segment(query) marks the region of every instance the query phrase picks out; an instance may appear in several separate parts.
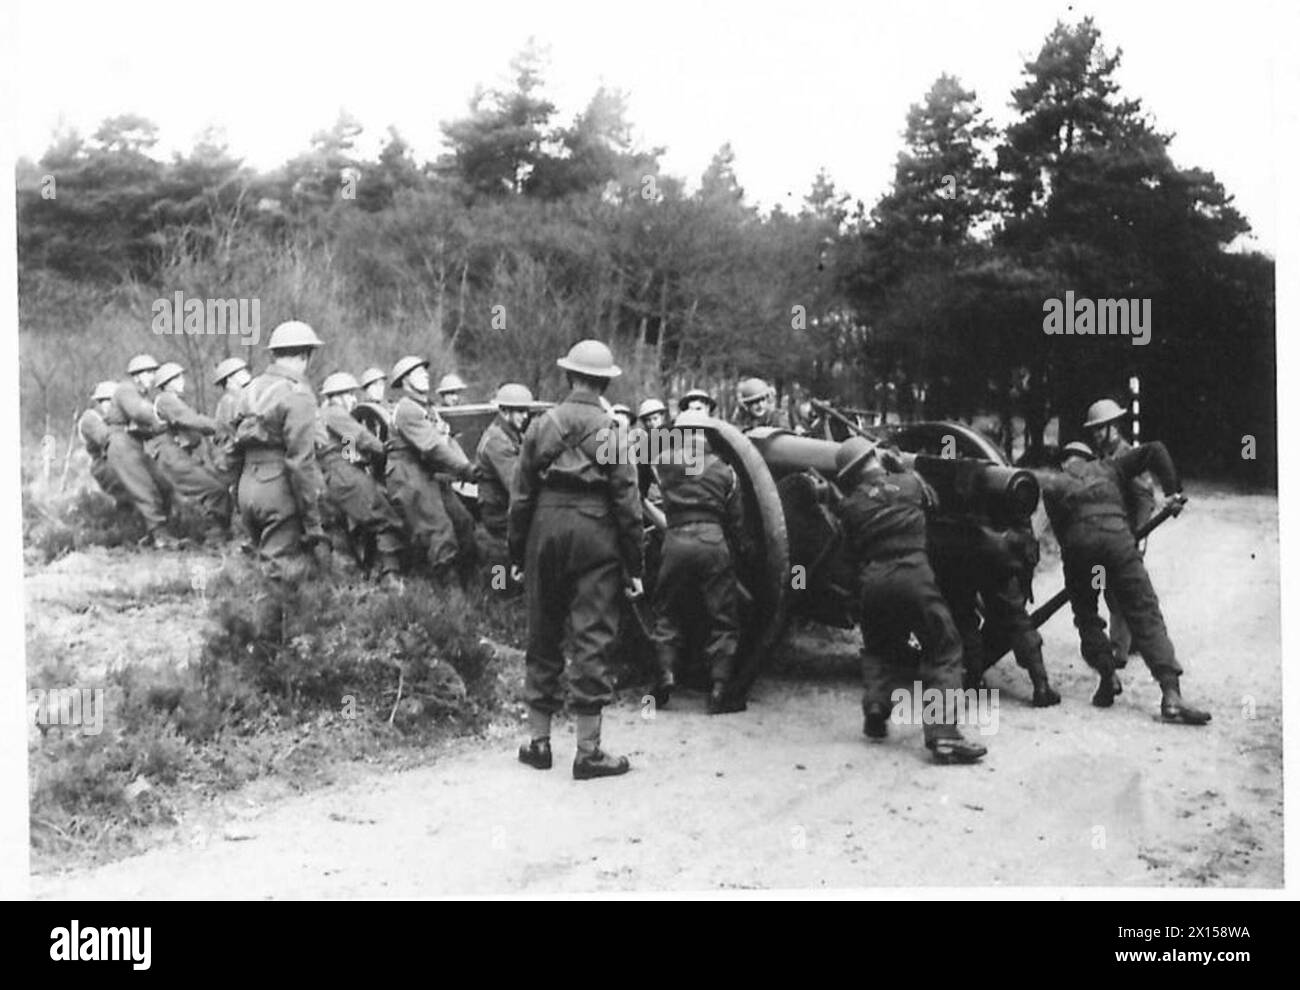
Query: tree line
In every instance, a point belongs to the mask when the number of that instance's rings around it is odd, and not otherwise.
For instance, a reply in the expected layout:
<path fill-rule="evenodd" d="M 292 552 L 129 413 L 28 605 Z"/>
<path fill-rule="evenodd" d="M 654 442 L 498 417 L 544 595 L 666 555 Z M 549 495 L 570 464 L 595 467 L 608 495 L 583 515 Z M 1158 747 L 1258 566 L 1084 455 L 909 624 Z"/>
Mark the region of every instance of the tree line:
<path fill-rule="evenodd" d="M 26 432 L 58 432 L 92 385 L 141 349 L 206 368 L 243 346 L 232 337 L 153 335 L 151 305 L 159 297 L 257 298 L 269 325 L 291 316 L 313 323 L 328 343 L 324 367 L 354 370 L 414 351 L 469 374 L 483 395 L 509 377 L 553 396 L 561 386 L 553 358 L 584 335 L 611 339 L 628 371 L 615 400 L 706 384 L 723 389 L 750 373 L 773 380 L 783 396 L 813 396 L 903 416 L 1023 418 L 1029 457 L 1041 455 L 1047 423 L 1057 415 L 1069 440 L 1086 404 L 1102 394 L 1122 399 L 1131 375 L 1142 381 L 1143 434 L 1168 439 L 1188 467 L 1269 483 L 1275 479 L 1274 263 L 1264 254 L 1234 249 L 1250 226 L 1210 171 L 1174 164 L 1167 136 L 1114 80 L 1121 53 L 1108 51 L 1091 19 L 1055 26 L 1011 93 L 1012 121 L 995 128 L 974 93 L 946 73 L 909 110 L 892 186 L 873 206 L 851 201 L 822 170 L 797 210 L 760 210 L 746 200 L 731 147 L 723 144 L 694 188 L 660 168 L 663 149 L 636 146 L 623 93 L 603 87 L 567 122 L 544 96 L 545 54 L 532 44 L 512 61 L 507 82 L 477 90 L 464 116 L 440 125 L 446 153 L 422 163 L 394 128 L 375 159 L 357 150 L 363 127 L 346 113 L 281 168 L 257 172 L 232 155 L 218 132 L 205 133 L 188 153 L 156 157 L 157 128 L 134 114 L 107 119 L 90 137 L 60 132 L 39 161 L 18 163 L 19 285 Z M 1044 305 L 1070 292 L 1081 299 L 1149 299 L 1153 327 L 1145 347 L 1124 336 L 1057 336 L 1044 333 Z M 1256 458 L 1241 457 L 1247 435 Z"/>

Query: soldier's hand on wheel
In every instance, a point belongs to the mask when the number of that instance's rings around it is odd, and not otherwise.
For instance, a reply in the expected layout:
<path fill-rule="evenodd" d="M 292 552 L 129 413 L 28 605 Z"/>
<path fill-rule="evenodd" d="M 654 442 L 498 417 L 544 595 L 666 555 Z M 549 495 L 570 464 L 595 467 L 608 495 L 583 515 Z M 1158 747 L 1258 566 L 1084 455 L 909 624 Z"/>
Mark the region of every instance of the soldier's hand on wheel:
<path fill-rule="evenodd" d="M 517 584 L 522 584 L 524 581 L 524 572 L 522 568 L 517 565 L 511 565 L 510 568 L 509 574 L 511 581 Z"/>
<path fill-rule="evenodd" d="M 643 596 L 644 591 L 642 579 L 638 577 L 626 579 L 625 588 L 625 593 L 628 598 L 635 601 Z"/>

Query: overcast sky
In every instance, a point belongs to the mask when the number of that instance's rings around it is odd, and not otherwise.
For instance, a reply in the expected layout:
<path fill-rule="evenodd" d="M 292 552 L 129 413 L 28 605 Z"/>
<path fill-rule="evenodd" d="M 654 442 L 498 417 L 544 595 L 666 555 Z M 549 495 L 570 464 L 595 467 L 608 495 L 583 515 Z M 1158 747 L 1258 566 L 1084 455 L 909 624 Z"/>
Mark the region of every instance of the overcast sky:
<path fill-rule="evenodd" d="M 901 0 L 885 3 L 648 2 L 641 4 L 530 2 L 283 4 L 265 0 L 190 5 L 175 2 L 51 3 L 46 0 L 18 0 L 11 114 L 18 154 L 39 157 L 60 121 L 89 134 L 105 116 L 139 112 L 161 126 L 162 150 L 187 149 L 206 124 L 224 126 L 231 149 L 257 168 L 274 167 L 300 151 L 345 108 L 364 122 L 373 152 L 394 123 L 423 160 L 440 151 L 439 122 L 462 115 L 476 83 L 495 83 L 531 34 L 550 47 L 549 93 L 566 121 L 602 82 L 629 91 L 631 120 L 644 144 L 666 146 L 665 168 L 694 182 L 723 141 L 733 143 L 740 180 L 756 203 L 798 202 L 823 164 L 842 189 L 871 204 L 889 184 L 906 113 L 942 71 L 956 74 L 1000 124 L 1024 60 L 1035 55 L 1055 20 L 1094 15 L 1108 47 L 1124 49 L 1119 78 L 1127 95 L 1140 97 L 1162 131 L 1177 133 L 1170 152 L 1179 164 L 1207 167 L 1223 182 L 1255 229 L 1254 246 L 1275 250 L 1275 127 L 1278 46 L 1294 44 L 1297 19 L 1280 5 L 1252 0 L 1227 4 L 1137 2 L 1052 3 Z"/>

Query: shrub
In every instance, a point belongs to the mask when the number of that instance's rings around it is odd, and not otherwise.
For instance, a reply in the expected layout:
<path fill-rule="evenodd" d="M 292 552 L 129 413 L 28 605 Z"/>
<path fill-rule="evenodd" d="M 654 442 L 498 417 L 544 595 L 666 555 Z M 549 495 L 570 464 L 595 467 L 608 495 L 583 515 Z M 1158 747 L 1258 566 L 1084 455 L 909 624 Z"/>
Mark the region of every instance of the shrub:
<path fill-rule="evenodd" d="M 260 717 L 258 699 L 267 699 L 278 714 L 296 713 L 299 718 L 320 710 L 355 711 L 396 721 L 396 715 L 442 716 L 473 725 L 500 703 L 492 646 L 484 641 L 485 623 L 479 610 L 460 592 L 441 594 L 421 580 L 407 580 L 402 590 L 382 591 L 371 585 L 314 580 L 289 581 L 270 578 L 239 560 L 228 565 L 209 587 L 212 620 L 199 665 L 200 678 L 210 697 L 220 698 L 236 721 Z"/>

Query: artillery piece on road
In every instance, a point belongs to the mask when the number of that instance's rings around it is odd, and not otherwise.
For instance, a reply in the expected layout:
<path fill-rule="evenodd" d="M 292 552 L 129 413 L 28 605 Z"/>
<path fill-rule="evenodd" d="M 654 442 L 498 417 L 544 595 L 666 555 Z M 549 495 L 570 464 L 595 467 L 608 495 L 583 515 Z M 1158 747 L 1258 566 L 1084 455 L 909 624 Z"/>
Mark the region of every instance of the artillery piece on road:
<path fill-rule="evenodd" d="M 706 428 L 714 451 L 735 469 L 744 494 L 746 536 L 736 570 L 744 589 L 741 646 L 737 664 L 738 687 L 748 690 L 780 641 L 789 620 L 796 617 L 843 628 L 854 626 L 858 595 L 856 569 L 846 555 L 839 523 L 831 507 L 842 494 L 835 483 L 835 458 L 840 442 L 801 436 L 777 428 L 758 428 L 745 433 L 726 423 L 712 420 Z M 999 542 L 1012 540 L 1011 530 L 1031 518 L 1040 500 L 1037 480 L 1031 472 L 1010 467 L 1000 449 L 985 437 L 960 423 L 924 422 L 864 430 L 883 444 L 895 446 L 904 453 L 904 461 L 936 489 L 941 507 L 931 520 L 931 545 L 945 553 L 986 555 L 1000 552 Z"/>

